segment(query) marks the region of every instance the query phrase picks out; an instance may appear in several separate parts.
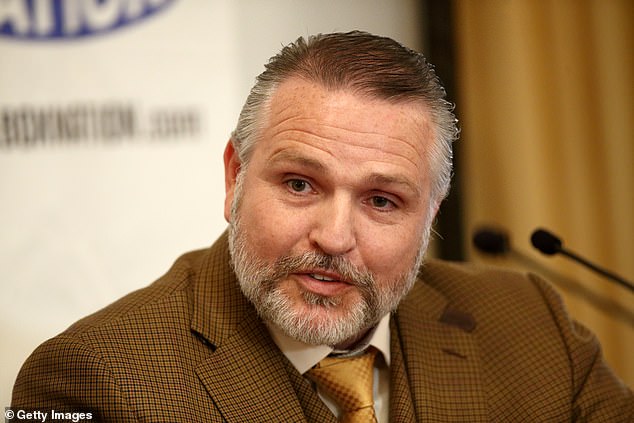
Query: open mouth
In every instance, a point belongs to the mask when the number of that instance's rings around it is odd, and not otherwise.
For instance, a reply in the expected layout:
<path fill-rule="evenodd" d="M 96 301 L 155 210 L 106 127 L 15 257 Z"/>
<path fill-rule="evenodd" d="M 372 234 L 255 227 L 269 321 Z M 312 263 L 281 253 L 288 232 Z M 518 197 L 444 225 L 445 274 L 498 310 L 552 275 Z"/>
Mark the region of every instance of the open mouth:
<path fill-rule="evenodd" d="M 309 274 L 310 277 L 319 281 L 323 281 L 328 282 L 337 281 L 337 279 L 334 279 L 324 275 L 320 274 L 310 273 L 312 274 Z"/>
<path fill-rule="evenodd" d="M 345 280 L 343 276 L 334 272 L 309 270 L 302 273 L 296 273 L 295 276 L 303 288 L 305 290 L 325 297 L 338 296 L 342 294 L 353 287 L 353 284 Z"/>

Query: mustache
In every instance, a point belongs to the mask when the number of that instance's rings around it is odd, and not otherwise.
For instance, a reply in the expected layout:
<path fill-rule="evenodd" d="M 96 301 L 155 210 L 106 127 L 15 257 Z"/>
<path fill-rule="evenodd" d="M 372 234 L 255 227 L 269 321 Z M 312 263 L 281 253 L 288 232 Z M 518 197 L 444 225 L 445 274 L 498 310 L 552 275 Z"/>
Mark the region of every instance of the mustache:
<path fill-rule="evenodd" d="M 301 273 L 319 271 L 332 272 L 338 274 L 347 282 L 361 289 L 366 289 L 374 287 L 375 283 L 375 279 L 372 273 L 364 269 L 360 269 L 344 257 L 327 255 L 316 252 L 309 251 L 298 255 L 290 255 L 279 257 L 273 266 L 274 272 L 271 279 L 275 280 L 284 278 L 293 273 Z"/>

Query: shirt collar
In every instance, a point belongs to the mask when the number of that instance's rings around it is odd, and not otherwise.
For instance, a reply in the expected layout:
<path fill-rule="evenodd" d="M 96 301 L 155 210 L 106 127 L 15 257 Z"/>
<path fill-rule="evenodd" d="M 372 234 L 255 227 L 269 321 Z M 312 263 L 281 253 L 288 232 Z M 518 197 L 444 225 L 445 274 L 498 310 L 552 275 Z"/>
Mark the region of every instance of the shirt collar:
<path fill-rule="evenodd" d="M 309 345 L 291 338 L 282 332 L 277 326 L 267 323 L 267 327 L 275 343 L 285 356 L 301 374 L 305 373 L 333 351 L 333 348 L 325 345 Z M 386 363 L 390 365 L 390 338 L 389 323 L 390 313 L 387 313 L 380 321 L 370 339 L 369 345 L 372 345 L 382 353 Z"/>

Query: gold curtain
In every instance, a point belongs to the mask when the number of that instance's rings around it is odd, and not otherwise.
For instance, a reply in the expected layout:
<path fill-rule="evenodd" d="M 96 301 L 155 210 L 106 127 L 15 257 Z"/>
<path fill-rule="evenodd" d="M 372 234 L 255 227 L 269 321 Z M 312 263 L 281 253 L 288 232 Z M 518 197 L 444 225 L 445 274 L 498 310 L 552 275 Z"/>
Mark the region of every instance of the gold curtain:
<path fill-rule="evenodd" d="M 509 231 L 514 252 L 502 258 L 489 258 L 470 247 L 468 258 L 537 272 L 548 277 L 562 294 L 571 314 L 599 336 L 607 360 L 618 375 L 630 386 L 634 386 L 634 293 L 606 280 L 560 256 L 544 257 L 530 246 L 530 234 L 538 225 L 549 228 L 564 240 L 564 246 L 630 280 L 634 279 L 634 177 L 633 54 L 634 2 L 626 0 L 453 0 L 457 55 L 458 109 L 462 129 L 459 177 L 464 191 L 463 216 L 468 235 L 480 225 L 497 225 Z"/>

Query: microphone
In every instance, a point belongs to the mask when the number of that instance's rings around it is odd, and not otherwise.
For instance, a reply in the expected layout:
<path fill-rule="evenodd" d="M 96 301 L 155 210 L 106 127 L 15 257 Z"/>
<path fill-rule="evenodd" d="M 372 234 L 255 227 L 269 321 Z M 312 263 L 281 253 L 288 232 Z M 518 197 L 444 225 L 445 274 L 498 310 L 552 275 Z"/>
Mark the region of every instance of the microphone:
<path fill-rule="evenodd" d="M 559 253 L 585 266 L 599 274 L 612 280 L 618 283 L 632 291 L 634 291 L 634 285 L 623 278 L 615 274 L 604 269 L 582 257 L 571 251 L 564 248 L 563 243 L 560 238 L 546 230 L 541 228 L 534 231 L 531 236 L 531 242 L 533 246 L 545 255 L 553 255 Z"/>
<path fill-rule="evenodd" d="M 474 233 L 472 241 L 476 248 L 480 251 L 488 254 L 499 255 L 503 255 L 510 251 L 510 243 L 508 234 L 502 230 L 490 227 L 484 227 L 479 229 Z"/>

